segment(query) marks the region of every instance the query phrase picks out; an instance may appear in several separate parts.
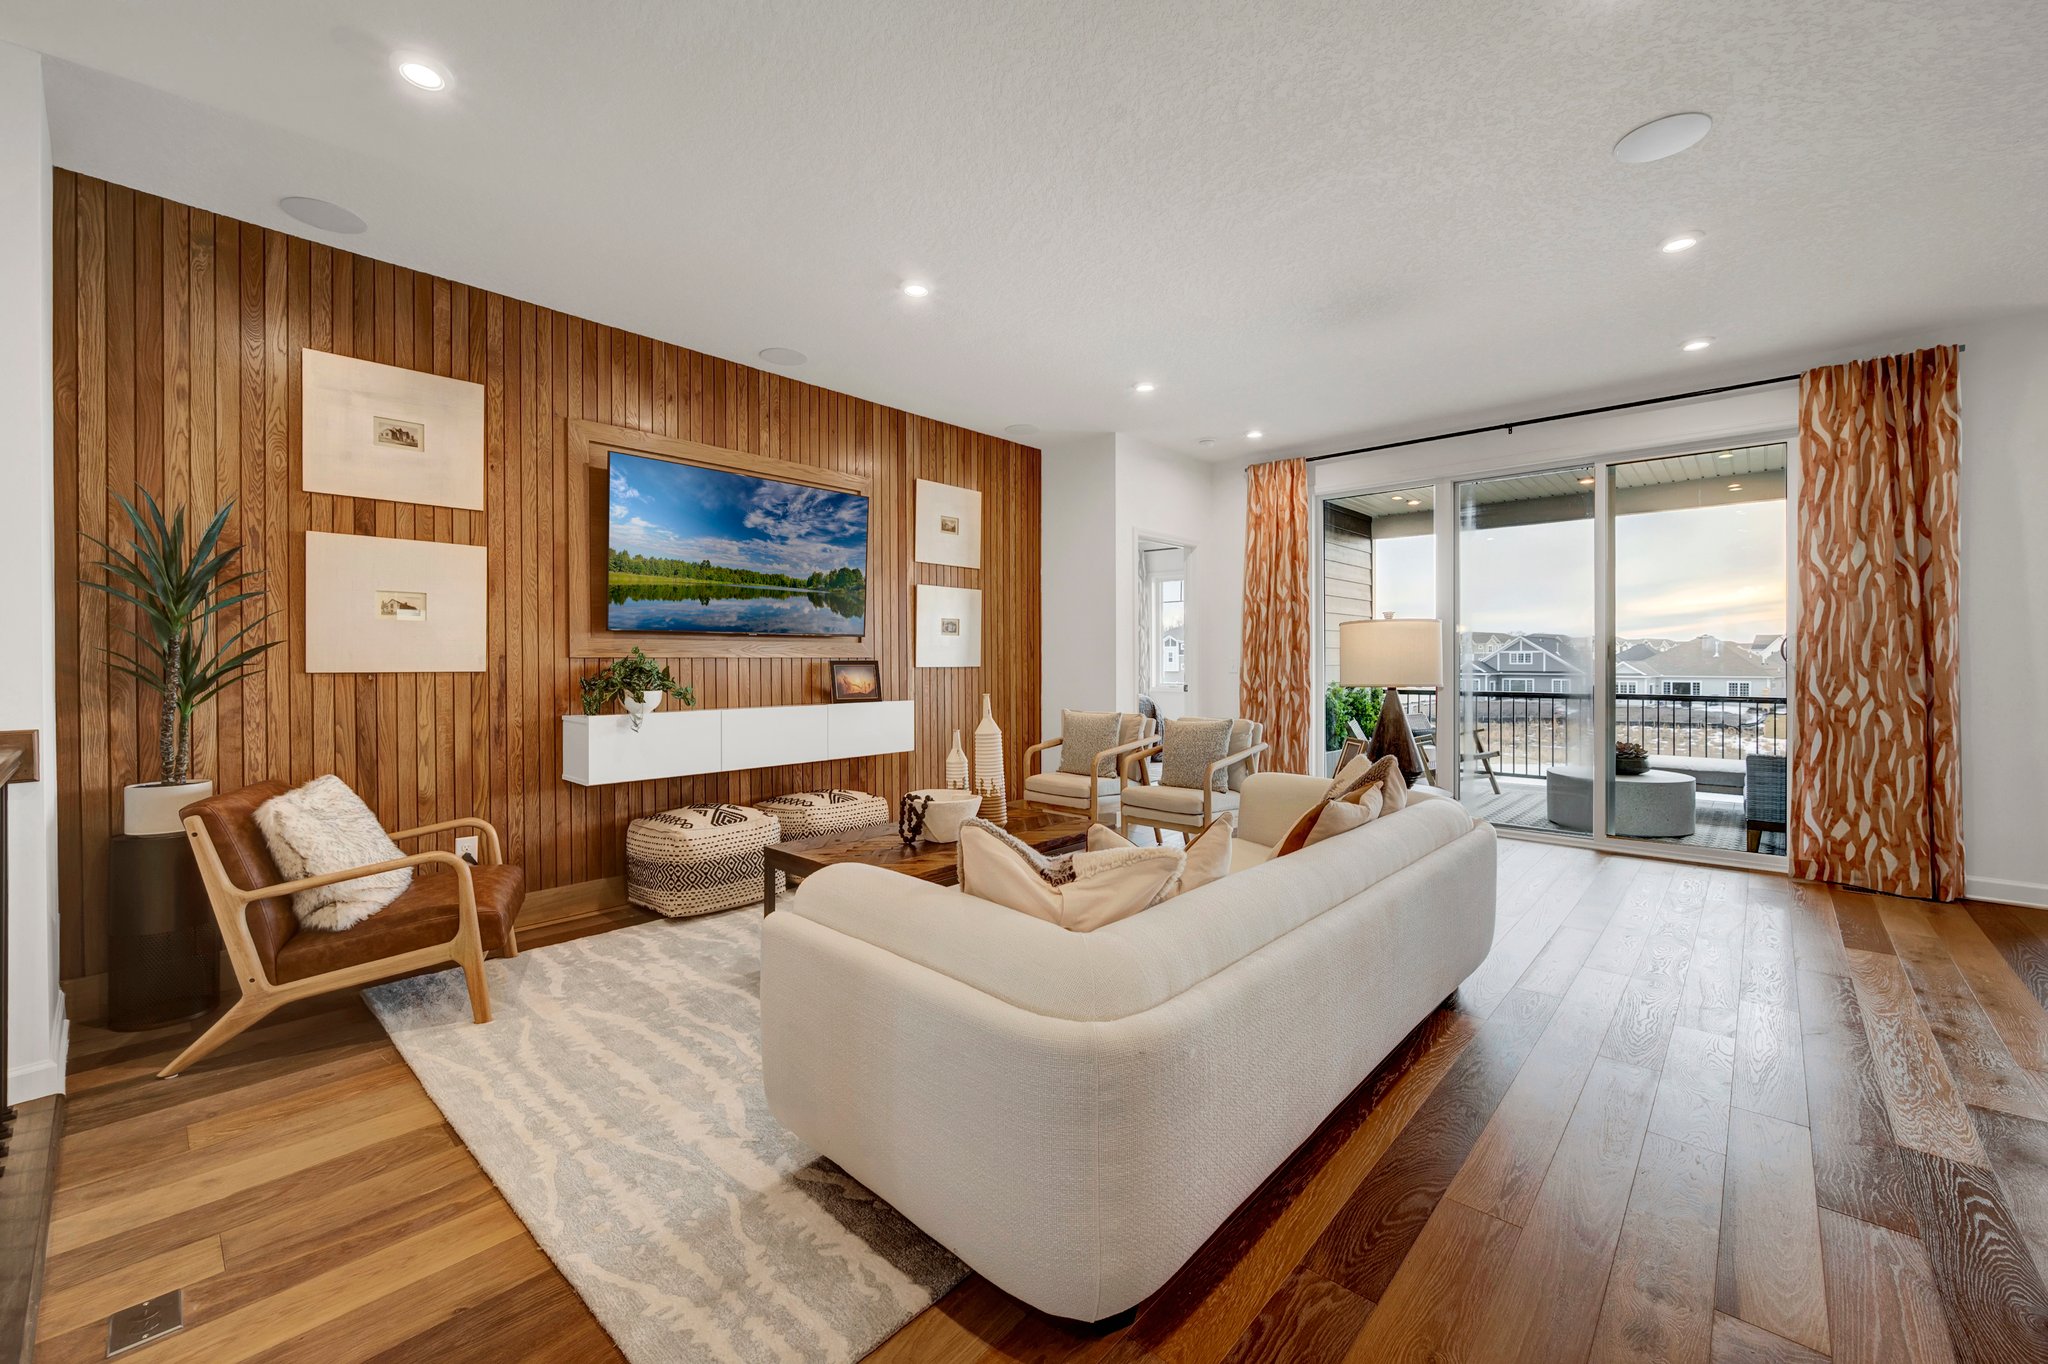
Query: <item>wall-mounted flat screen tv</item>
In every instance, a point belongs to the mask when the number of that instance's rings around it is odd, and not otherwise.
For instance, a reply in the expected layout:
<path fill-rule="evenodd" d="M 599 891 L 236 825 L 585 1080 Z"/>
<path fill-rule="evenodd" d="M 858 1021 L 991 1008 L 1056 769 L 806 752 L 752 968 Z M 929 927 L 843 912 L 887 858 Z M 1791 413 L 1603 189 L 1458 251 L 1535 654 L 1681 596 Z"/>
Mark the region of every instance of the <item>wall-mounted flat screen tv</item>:
<path fill-rule="evenodd" d="M 864 636 L 869 499 L 859 494 L 617 451 L 610 452 L 606 628 L 616 631 L 779 636 Z"/>

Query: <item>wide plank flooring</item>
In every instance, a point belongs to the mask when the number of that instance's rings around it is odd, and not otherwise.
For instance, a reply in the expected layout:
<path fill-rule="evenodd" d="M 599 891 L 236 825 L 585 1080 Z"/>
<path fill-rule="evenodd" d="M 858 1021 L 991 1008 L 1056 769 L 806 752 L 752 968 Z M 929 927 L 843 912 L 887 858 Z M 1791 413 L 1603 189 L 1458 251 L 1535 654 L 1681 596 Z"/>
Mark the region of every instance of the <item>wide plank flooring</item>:
<path fill-rule="evenodd" d="M 1783 880 L 1504 841 L 1495 950 L 1450 1006 L 1431 1015 L 1125 1328 L 1100 1334 L 1047 1318 L 974 1276 L 872 1356 L 889 1364 L 1075 1360 L 1106 1364 L 1252 1364 L 1346 1360 L 1980 1361 L 2048 1359 L 2048 912 L 1983 905 L 1927 906 Z M 107 1313 L 173 1287 L 186 1291 L 187 1332 L 134 1355 L 140 1361 L 614 1361 L 622 1358 L 455 1137 L 359 1000 L 348 995 L 292 1009 L 173 1083 L 152 1075 L 195 1031 L 76 1032 L 37 1356 L 54 1364 L 103 1358 Z M 618 913 L 551 931 L 558 938 L 638 919 Z"/>

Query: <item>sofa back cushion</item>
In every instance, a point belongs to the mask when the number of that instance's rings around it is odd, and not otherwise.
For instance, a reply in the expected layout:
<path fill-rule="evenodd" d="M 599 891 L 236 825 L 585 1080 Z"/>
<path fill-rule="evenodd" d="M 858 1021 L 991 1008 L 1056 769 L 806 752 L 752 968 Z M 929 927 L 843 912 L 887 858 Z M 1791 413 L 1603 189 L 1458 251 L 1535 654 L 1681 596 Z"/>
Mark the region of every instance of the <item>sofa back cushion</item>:
<path fill-rule="evenodd" d="M 1074 933 L 1011 909 L 876 867 L 854 864 L 833 865 L 807 879 L 790 904 L 790 911 L 952 978 L 1021 1009 L 1052 1018 L 1104 1022 L 1154 1008 L 1379 882 L 1467 835 L 1491 838 L 1491 832 L 1452 800 L 1426 800 L 1284 859 L 1247 868 L 1090 933 Z"/>

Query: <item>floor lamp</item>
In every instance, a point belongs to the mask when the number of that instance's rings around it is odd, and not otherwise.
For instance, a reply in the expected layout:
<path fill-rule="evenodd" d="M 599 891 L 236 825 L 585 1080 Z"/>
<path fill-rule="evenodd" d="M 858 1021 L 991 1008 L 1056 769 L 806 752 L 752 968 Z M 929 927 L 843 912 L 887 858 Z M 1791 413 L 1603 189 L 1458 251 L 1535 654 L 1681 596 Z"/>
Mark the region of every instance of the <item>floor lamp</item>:
<path fill-rule="evenodd" d="M 1413 786 L 1423 771 L 1421 755 L 1400 703 L 1398 687 L 1437 687 L 1441 680 L 1441 623 L 1434 619 L 1395 619 L 1391 611 L 1381 620 L 1363 619 L 1344 622 L 1339 625 L 1339 682 L 1345 687 L 1377 687 L 1385 689 L 1377 725 L 1365 751 L 1375 760 L 1392 754 L 1408 784 Z"/>

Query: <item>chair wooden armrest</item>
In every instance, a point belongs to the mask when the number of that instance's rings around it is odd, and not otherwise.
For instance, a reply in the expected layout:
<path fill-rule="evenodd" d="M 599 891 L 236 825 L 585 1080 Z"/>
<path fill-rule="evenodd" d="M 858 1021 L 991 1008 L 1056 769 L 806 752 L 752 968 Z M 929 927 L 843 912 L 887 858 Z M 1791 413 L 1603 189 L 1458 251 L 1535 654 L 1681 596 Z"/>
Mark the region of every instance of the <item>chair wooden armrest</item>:
<path fill-rule="evenodd" d="M 1097 785 L 1101 779 L 1099 775 L 1101 766 L 1108 761 L 1118 782 L 1119 799 L 1124 785 L 1123 764 L 1127 756 L 1157 744 L 1153 739 L 1141 738 L 1095 753 L 1091 773 L 1095 775 L 1090 787 L 1089 812 L 1091 822 L 1099 822 L 1099 791 Z"/>
<path fill-rule="evenodd" d="M 243 903 L 272 898 L 285 898 L 304 891 L 411 867 L 441 862 L 454 868 L 460 883 L 459 904 L 474 918 L 473 887 L 470 864 L 450 851 L 430 850 L 376 863 L 276 884 L 244 892 L 230 885 L 226 888 Z"/>
<path fill-rule="evenodd" d="M 1061 747 L 1064 741 L 1063 736 L 1057 736 L 1032 745 L 1025 750 L 1023 764 L 1024 773 L 1027 778 L 1037 771 L 1036 762 L 1040 753 Z"/>
<path fill-rule="evenodd" d="M 396 842 L 437 833 L 461 829 L 473 829 L 480 833 L 480 863 L 484 865 L 500 865 L 503 861 L 500 837 L 494 826 L 481 818 L 463 817 L 392 833 L 390 837 Z"/>
<path fill-rule="evenodd" d="M 1138 741 L 1138 746 L 1120 760 L 1118 768 L 1120 778 L 1119 789 L 1128 784 L 1133 768 L 1141 766 L 1151 758 L 1163 752 L 1162 742 L 1156 739 Z"/>
<path fill-rule="evenodd" d="M 1254 758 L 1268 748 L 1267 743 L 1262 742 L 1246 749 L 1230 754 L 1209 764 L 1203 786 L 1203 824 L 1205 828 L 1213 816 L 1212 803 L 1215 792 L 1214 785 L 1217 776 L 1228 769 Z"/>

